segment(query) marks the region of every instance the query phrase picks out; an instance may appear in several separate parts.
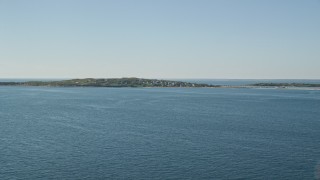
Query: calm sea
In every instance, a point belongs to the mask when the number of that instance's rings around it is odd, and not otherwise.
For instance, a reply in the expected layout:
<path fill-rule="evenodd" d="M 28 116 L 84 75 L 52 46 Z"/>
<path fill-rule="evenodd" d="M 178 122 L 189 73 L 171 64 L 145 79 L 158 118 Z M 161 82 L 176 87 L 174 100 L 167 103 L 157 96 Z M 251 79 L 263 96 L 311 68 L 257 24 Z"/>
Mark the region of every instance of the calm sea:
<path fill-rule="evenodd" d="M 35 87 L 0 87 L 0 179 L 288 179 L 292 180 L 315 179 L 320 170 L 320 91 L 314 90 L 266 89 L 222 89 L 200 88 L 57 88 Z"/>

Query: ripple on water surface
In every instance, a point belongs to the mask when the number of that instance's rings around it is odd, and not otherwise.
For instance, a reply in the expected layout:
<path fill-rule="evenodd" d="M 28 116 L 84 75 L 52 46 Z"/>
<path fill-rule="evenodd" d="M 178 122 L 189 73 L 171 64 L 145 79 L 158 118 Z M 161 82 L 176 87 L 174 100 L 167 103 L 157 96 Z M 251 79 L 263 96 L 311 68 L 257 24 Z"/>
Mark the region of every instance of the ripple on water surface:
<path fill-rule="evenodd" d="M 58 88 L 33 87 L 0 87 L 0 179 L 104 179 L 108 178 L 117 179 L 252 179 L 314 179 L 318 173 L 317 166 L 320 159 L 320 110 L 320 91 L 273 89 L 221 89 L 199 88 Z"/>

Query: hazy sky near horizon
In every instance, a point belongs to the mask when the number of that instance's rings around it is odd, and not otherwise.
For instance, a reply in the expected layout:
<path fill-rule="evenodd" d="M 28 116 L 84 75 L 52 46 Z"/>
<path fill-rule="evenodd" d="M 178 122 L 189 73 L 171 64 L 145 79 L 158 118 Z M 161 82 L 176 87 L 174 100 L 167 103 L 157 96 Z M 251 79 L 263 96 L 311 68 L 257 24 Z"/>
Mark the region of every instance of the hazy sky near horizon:
<path fill-rule="evenodd" d="M 296 78 L 313 78 L 320 79 L 320 0 L 314 0 L 139 0 L 0 0 L 0 78 L 40 78 L 131 77 L 158 78 Z"/>

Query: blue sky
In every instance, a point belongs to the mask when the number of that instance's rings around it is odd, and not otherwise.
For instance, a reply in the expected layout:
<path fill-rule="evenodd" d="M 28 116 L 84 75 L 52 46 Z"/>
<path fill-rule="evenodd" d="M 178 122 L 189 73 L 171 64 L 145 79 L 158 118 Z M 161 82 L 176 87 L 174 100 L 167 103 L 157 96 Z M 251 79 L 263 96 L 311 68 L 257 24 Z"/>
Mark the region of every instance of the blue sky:
<path fill-rule="evenodd" d="M 314 0 L 140 0 L 0 0 L 0 78 L 77 78 L 94 77 L 98 78 L 121 77 L 169 78 L 268 78 L 285 78 L 320 79 L 320 0 Z"/>

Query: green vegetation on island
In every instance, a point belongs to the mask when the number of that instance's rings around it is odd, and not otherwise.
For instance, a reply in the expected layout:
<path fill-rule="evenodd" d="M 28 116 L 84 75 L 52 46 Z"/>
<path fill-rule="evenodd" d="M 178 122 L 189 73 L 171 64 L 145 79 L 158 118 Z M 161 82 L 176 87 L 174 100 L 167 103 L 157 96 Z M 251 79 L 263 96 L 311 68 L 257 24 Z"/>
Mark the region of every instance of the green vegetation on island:
<path fill-rule="evenodd" d="M 85 79 L 76 79 L 56 81 L 38 81 L 16 82 L 0 82 L 0 86 L 39 86 L 62 87 L 220 87 L 220 86 L 205 84 L 192 83 L 179 81 L 162 80 L 154 79 L 132 78 L 119 78 L 101 79 L 87 78 Z"/>
<path fill-rule="evenodd" d="M 132 78 L 117 78 L 101 79 L 88 78 L 84 79 L 77 79 L 54 81 L 38 81 L 16 82 L 0 82 L 0 86 L 35 86 L 58 87 L 210 87 L 233 88 L 250 88 L 254 87 L 275 88 L 320 88 L 320 84 L 298 83 L 258 83 L 247 85 L 236 86 L 224 85 L 214 85 L 199 83 L 194 83 L 178 81 L 164 80 L 154 79 Z"/>

